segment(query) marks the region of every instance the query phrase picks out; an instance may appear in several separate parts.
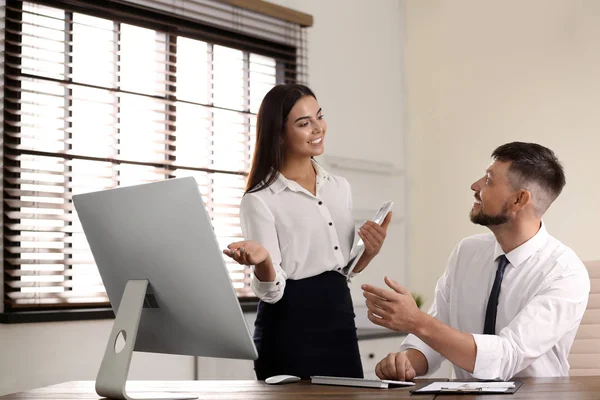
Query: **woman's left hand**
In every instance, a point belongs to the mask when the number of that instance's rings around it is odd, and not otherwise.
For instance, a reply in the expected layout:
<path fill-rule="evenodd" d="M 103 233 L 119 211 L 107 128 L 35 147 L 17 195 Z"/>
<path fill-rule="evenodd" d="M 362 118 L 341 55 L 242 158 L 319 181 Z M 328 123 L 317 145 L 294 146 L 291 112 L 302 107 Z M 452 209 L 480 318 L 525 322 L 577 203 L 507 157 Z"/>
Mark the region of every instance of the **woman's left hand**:
<path fill-rule="evenodd" d="M 392 217 L 392 213 L 390 211 L 387 215 L 382 224 L 382 226 L 372 221 L 365 222 L 358 232 L 359 237 L 363 240 L 365 247 L 364 256 L 372 259 L 374 257 L 379 253 L 387 235 L 387 229 Z"/>

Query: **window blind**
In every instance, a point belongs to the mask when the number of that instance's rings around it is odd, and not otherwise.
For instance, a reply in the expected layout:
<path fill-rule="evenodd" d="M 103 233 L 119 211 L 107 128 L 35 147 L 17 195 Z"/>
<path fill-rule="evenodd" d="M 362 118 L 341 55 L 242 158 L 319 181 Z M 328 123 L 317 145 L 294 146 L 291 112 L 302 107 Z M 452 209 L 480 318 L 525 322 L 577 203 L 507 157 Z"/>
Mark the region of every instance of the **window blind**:
<path fill-rule="evenodd" d="M 303 28 L 213 1 L 23 1 L 8 0 L 2 10 L 4 30 L 3 151 L 3 270 L 4 312 L 33 309 L 93 307 L 108 305 L 108 299 L 72 203 L 74 194 L 192 175 L 197 180 L 221 247 L 241 238 L 239 209 L 254 143 L 256 112 L 265 93 L 276 83 L 303 81 L 305 74 Z M 250 297 L 250 269 L 225 259 L 239 298 Z"/>

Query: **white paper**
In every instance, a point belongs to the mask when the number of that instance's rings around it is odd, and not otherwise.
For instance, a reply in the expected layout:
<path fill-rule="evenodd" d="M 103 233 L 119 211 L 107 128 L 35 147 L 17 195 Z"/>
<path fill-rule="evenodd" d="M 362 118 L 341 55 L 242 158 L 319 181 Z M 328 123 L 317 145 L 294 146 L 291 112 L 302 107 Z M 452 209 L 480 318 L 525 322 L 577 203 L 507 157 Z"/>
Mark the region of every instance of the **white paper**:
<path fill-rule="evenodd" d="M 508 389 L 511 389 L 515 387 L 514 382 L 435 382 L 416 391 L 440 391 L 444 389 L 449 390 L 454 390 L 458 391 L 463 390 L 482 390 L 490 392 L 504 392 Z"/>

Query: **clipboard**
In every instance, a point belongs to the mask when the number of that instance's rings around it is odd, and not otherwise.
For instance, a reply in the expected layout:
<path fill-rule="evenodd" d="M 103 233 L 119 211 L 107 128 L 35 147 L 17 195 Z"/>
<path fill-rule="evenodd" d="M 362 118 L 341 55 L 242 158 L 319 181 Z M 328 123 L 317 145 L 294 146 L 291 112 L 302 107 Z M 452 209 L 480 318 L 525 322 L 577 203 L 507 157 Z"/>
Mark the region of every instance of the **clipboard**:
<path fill-rule="evenodd" d="M 474 381 L 455 382 L 450 381 L 442 382 L 435 382 L 418 389 L 409 391 L 412 394 L 438 394 L 440 395 L 447 394 L 514 394 L 522 386 L 523 382 L 521 379 L 508 382 L 496 382 Z M 512 388 L 506 385 L 511 382 L 513 383 Z"/>

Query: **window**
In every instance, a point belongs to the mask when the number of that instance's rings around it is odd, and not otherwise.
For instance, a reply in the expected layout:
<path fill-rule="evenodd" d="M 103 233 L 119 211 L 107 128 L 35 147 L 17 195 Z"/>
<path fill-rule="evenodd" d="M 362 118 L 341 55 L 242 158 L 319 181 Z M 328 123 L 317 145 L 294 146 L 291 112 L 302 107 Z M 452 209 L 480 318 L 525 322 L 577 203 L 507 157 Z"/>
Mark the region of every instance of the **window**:
<path fill-rule="evenodd" d="M 240 239 L 239 207 L 253 150 L 256 112 L 264 95 L 275 83 L 295 81 L 297 52 L 295 47 L 229 32 L 131 6 L 112 12 L 109 3 L 86 8 L 85 2 L 25 2 L 8 0 L 6 4 L 5 29 L 3 224 L 5 312 L 37 309 L 96 307 L 108 305 L 108 300 L 71 200 L 74 194 L 185 176 L 194 176 L 198 182 L 221 246 Z M 226 259 L 232 281 L 240 298 L 253 296 L 249 286 L 250 270 Z"/>

